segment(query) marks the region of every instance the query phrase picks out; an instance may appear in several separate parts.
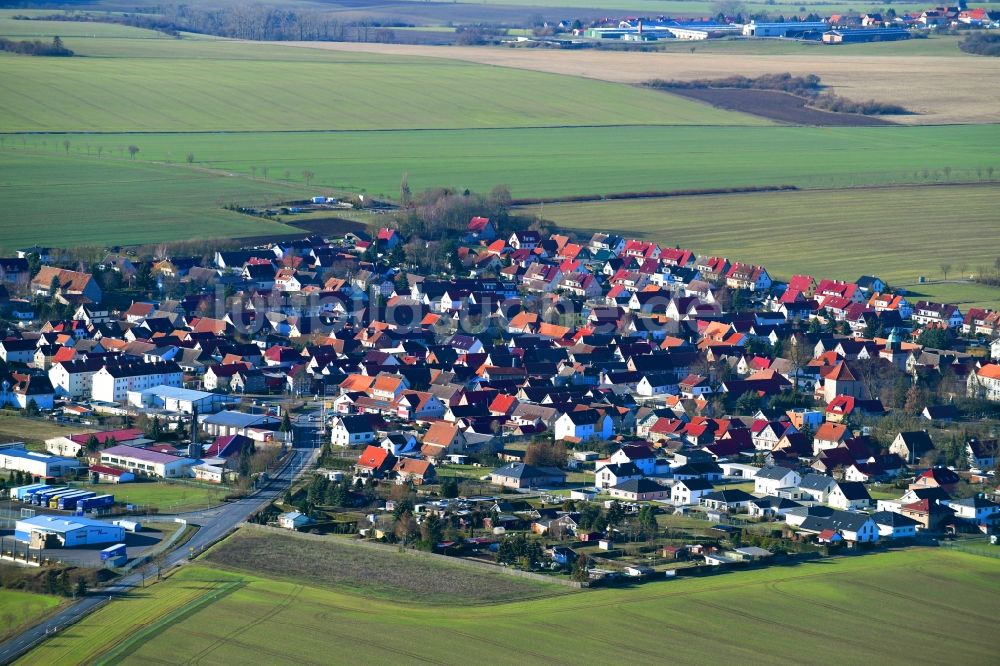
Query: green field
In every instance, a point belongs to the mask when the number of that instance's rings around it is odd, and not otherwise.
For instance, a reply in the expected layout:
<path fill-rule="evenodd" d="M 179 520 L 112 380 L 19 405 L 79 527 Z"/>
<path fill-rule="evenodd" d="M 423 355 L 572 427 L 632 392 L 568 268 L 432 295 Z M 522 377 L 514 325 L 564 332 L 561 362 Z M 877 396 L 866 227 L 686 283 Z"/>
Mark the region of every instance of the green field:
<path fill-rule="evenodd" d="M 139 482 L 120 484 L 84 484 L 83 487 L 101 494 L 114 494 L 117 502 L 134 504 L 155 509 L 162 513 L 173 513 L 198 510 L 222 502 L 223 497 L 228 493 L 228 489 L 205 484 L 187 483 L 176 483 L 165 481 L 158 482 Z"/>
<path fill-rule="evenodd" d="M 629 663 L 704 663 L 708 661 L 785 664 L 840 664 L 867 661 L 892 664 L 989 663 L 994 660 L 995 599 L 1000 590 L 1000 560 L 941 550 L 914 550 L 651 584 L 632 589 L 602 590 L 509 604 L 428 606 L 374 599 L 343 592 L 197 566 L 187 567 L 141 596 L 115 602 L 34 650 L 20 663 L 39 664 L 92 662 L 117 644 L 116 657 L 130 663 L 159 662 L 235 663 L 252 655 L 269 663 L 330 663 L 332 647 L 338 663 L 409 662 L 519 664 L 606 663 L 626 658 Z M 127 640 L 148 625 L 152 628 L 138 640 Z"/>
<path fill-rule="evenodd" d="M 91 432 L 93 428 L 82 426 L 69 426 L 33 418 L 27 418 L 12 412 L 0 413 L 0 437 L 5 441 L 18 441 L 23 442 L 30 448 L 43 448 L 46 439 L 85 432 Z"/>
<path fill-rule="evenodd" d="M 60 598 L 53 596 L 0 588 L 0 640 L 17 633 L 19 629 L 32 624 L 62 603 Z"/>
<path fill-rule="evenodd" d="M 255 54 L 255 58 L 231 58 L 226 40 L 122 40 L 130 51 L 118 57 L 40 58 L 0 55 L 0 126 L 6 131 L 174 131 L 414 129 L 437 128 L 680 124 L 715 125 L 764 125 L 769 121 L 708 107 L 699 103 L 625 85 L 445 60 L 390 57 L 275 47 L 236 50 Z M 307 52 L 300 58 L 276 60 L 270 55 L 278 50 Z M 160 57 L 163 48 L 175 52 L 177 57 Z"/>
<path fill-rule="evenodd" d="M 1000 289 L 966 284 L 917 284 L 918 275 L 940 280 L 942 263 L 951 264 L 951 279 L 957 278 L 963 265 L 967 273 L 983 266 L 991 267 L 1000 253 L 1000 237 L 996 232 L 996 207 L 1000 185 L 923 187 L 905 187 L 839 191 L 824 190 L 796 192 L 743 194 L 585 203 L 552 204 L 528 209 L 564 228 L 586 232 L 628 229 L 630 235 L 688 248 L 700 254 L 721 255 L 734 260 L 762 263 L 775 276 L 786 279 L 796 273 L 852 280 L 863 274 L 876 274 L 895 285 L 906 285 L 907 290 L 960 302 L 996 305 L 1000 300 Z"/>

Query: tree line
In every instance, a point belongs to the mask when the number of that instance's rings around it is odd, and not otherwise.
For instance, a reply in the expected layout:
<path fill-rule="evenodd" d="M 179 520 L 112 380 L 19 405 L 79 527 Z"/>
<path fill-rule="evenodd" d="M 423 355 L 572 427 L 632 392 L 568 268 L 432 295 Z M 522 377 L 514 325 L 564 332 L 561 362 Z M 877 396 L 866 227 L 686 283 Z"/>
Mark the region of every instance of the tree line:
<path fill-rule="evenodd" d="M 65 47 L 60 37 L 56 36 L 51 43 L 46 43 L 39 40 L 27 40 L 17 41 L 0 37 L 0 51 L 3 51 L 25 55 L 53 57 L 69 57 L 74 55 L 73 51 Z"/>

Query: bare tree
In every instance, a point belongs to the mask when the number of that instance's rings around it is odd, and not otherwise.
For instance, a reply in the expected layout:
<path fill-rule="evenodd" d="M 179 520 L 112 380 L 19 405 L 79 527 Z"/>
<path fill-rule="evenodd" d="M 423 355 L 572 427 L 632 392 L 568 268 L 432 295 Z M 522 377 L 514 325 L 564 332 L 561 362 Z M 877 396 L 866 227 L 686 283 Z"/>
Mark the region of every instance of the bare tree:
<path fill-rule="evenodd" d="M 129 145 L 127 149 L 131 159 L 134 159 L 135 155 L 140 151 L 139 147 L 133 144 Z"/>
<path fill-rule="evenodd" d="M 66 139 L 62 140 L 62 144 L 67 155 L 69 151 L 71 144 L 70 140 Z"/>
<path fill-rule="evenodd" d="M 193 164 L 194 160 L 195 162 L 195 157 L 193 152 L 189 152 L 186 157 L 186 162 L 189 164 Z"/>
<path fill-rule="evenodd" d="M 303 179 L 307 186 L 310 185 L 315 176 L 314 172 L 307 170 L 303 170 L 301 173 Z"/>
<path fill-rule="evenodd" d="M 952 267 L 950 263 L 945 262 L 940 265 L 941 271 L 945 280 L 947 280 L 948 273 L 950 272 Z"/>
<path fill-rule="evenodd" d="M 251 173 L 253 178 L 256 178 L 257 168 L 257 166 L 253 165 L 251 165 L 250 170 L 251 168 Z"/>

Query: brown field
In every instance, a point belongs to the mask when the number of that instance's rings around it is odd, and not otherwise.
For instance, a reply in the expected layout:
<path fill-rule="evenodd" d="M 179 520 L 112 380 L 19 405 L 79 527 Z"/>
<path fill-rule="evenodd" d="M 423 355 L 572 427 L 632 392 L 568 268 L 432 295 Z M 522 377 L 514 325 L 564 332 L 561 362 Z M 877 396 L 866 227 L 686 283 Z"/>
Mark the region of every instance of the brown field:
<path fill-rule="evenodd" d="M 719 108 L 747 113 L 791 124 L 819 126 L 866 126 L 896 124 L 891 121 L 878 117 L 856 114 L 831 112 L 806 106 L 807 100 L 801 97 L 780 91 L 731 88 L 704 88 L 702 89 L 673 89 L 664 91 L 711 104 Z"/>
<path fill-rule="evenodd" d="M 753 77 L 769 73 L 789 72 L 794 75 L 816 74 L 837 94 L 856 101 L 872 99 L 901 105 L 915 113 L 897 118 L 903 124 L 972 124 L 1000 122 L 1000 86 L 990 83 L 1000 78 L 1000 58 L 943 58 L 927 56 L 793 55 L 742 55 L 695 53 L 652 53 L 587 50 L 571 51 L 540 49 L 428 46 L 362 43 L 282 42 L 300 47 L 443 58 L 637 84 L 655 78 L 687 80 L 738 75 Z"/>

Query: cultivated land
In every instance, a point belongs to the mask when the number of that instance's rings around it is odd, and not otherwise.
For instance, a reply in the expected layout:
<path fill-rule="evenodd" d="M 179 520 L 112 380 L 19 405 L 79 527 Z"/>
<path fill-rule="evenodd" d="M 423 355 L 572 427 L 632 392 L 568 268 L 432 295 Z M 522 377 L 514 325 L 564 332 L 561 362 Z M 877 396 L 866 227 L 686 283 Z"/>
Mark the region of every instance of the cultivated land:
<path fill-rule="evenodd" d="M 250 527 L 240 531 L 209 552 L 205 558 L 212 565 L 251 574 L 290 579 L 307 585 L 348 590 L 362 596 L 421 604 L 487 604 L 567 593 L 568 587 L 552 585 L 423 557 L 419 554 L 378 550 L 355 544 L 344 538 L 311 539 L 302 535 L 275 533 Z"/>
<path fill-rule="evenodd" d="M 60 605 L 62 600 L 58 597 L 0 588 L 0 641 L 16 633 L 20 629 L 37 621 L 43 616 Z"/>
<path fill-rule="evenodd" d="M 566 50 L 454 47 L 312 42 L 296 44 L 309 48 L 368 53 L 449 58 L 612 81 L 638 83 L 655 78 L 680 79 L 718 78 L 738 74 L 754 77 L 768 73 L 789 72 L 796 75 L 816 74 L 836 93 L 855 100 L 873 99 L 899 104 L 919 114 L 895 119 L 909 124 L 992 123 L 1000 121 L 1000 87 L 983 85 L 983 80 L 995 80 L 1000 73 L 1000 59 L 972 56 L 958 52 L 954 57 L 942 58 L 936 51 L 920 56 L 911 52 L 934 46 L 891 43 L 866 45 L 859 51 L 853 46 L 804 48 L 792 53 L 779 55 L 739 52 L 738 47 L 690 45 L 679 53 L 674 46 L 668 53 L 598 50 Z M 748 45 L 745 50 L 764 50 L 779 47 Z"/>
<path fill-rule="evenodd" d="M 94 429 L 83 426 L 69 426 L 43 420 L 23 417 L 14 413 L 9 412 L 0 414 L 0 441 L 22 441 L 31 448 L 42 448 L 46 439 L 85 432 L 89 432 Z"/>
<path fill-rule="evenodd" d="M 472 660 L 501 664 L 550 663 L 607 663 L 627 653 L 631 663 L 702 663 L 705 659 L 784 664 L 802 663 L 837 664 L 876 660 L 880 663 L 988 663 L 994 658 L 995 597 L 1000 591 L 1000 560 L 941 550 L 912 550 L 651 584 L 624 590 L 607 589 L 530 601 L 490 605 L 418 606 L 199 566 L 187 567 L 142 595 L 115 602 L 37 648 L 20 662 L 30 664 L 91 662 L 118 644 L 116 657 L 137 663 L 148 661 L 230 663 L 252 653 L 272 663 L 329 663 L 331 647 L 336 649 L 337 662 L 357 664 L 391 660 L 467 663 Z M 153 629 L 137 640 L 128 639 L 147 626 Z"/>

